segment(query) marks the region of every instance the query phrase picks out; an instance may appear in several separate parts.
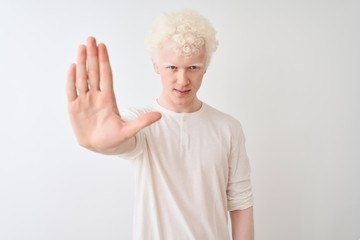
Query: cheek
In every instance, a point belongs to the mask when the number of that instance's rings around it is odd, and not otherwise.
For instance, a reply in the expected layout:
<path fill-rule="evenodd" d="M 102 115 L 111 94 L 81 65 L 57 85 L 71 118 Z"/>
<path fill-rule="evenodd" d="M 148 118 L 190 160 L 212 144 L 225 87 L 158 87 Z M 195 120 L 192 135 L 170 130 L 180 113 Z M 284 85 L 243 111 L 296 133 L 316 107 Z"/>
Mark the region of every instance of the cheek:
<path fill-rule="evenodd" d="M 203 75 L 205 74 L 196 74 L 198 75 L 194 76 L 195 84 L 200 85 L 202 83 Z"/>
<path fill-rule="evenodd" d="M 173 80 L 172 76 L 170 76 L 172 75 L 167 73 L 163 73 L 159 76 L 161 76 L 161 79 L 163 86 L 170 86 L 172 84 Z"/>
<path fill-rule="evenodd" d="M 163 81 L 170 82 L 173 80 L 173 77 L 171 73 L 166 72 L 162 72 L 160 75 Z"/>

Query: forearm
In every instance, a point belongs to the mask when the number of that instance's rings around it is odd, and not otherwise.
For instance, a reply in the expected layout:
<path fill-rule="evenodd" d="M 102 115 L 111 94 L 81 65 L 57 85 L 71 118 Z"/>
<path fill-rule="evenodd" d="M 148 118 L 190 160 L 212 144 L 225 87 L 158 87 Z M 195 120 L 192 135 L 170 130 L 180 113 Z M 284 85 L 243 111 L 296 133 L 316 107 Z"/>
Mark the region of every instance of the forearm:
<path fill-rule="evenodd" d="M 232 234 L 233 240 L 254 240 L 254 230 L 253 211 L 253 207 L 252 207 L 242 210 L 238 210 L 230 211 L 231 224 L 232 228 Z"/>

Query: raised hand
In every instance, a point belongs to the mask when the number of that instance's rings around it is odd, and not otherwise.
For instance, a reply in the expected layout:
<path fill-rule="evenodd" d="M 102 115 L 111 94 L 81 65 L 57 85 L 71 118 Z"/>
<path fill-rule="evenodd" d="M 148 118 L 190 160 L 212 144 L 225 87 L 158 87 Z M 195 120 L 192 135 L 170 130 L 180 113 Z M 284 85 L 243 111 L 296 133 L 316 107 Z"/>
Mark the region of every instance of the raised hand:
<path fill-rule="evenodd" d="M 137 132 L 160 119 L 162 115 L 157 112 L 153 112 L 142 115 L 136 120 L 132 122 L 125 122 L 121 117 L 118 110 L 114 93 L 112 73 L 106 46 L 103 44 L 96 45 L 96 38 L 90 37 L 87 40 L 87 45 L 80 45 L 78 49 L 77 64 L 71 64 L 68 74 L 67 85 L 68 107 L 71 123 L 77 139 L 80 145 L 94 151 L 106 154 L 115 154 L 130 151 L 135 145 L 134 137 Z"/>

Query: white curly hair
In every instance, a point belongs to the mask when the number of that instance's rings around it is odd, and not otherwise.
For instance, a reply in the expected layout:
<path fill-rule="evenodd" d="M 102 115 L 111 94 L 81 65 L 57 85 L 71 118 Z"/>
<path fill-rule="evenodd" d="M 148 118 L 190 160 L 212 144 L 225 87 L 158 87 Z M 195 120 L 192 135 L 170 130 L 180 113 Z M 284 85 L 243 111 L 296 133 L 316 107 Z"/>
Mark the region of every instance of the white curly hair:
<path fill-rule="evenodd" d="M 170 41 L 175 44 L 173 49 L 178 56 L 190 57 L 198 55 L 204 46 L 206 50 L 207 60 L 206 65 L 209 65 L 212 54 L 216 51 L 218 44 L 215 35 L 216 35 L 216 31 L 207 19 L 203 17 L 193 10 L 189 9 L 184 9 L 182 12 L 176 12 L 164 13 L 158 16 L 155 20 L 152 28 L 146 38 L 146 46 L 152 57 L 156 59 L 157 52 L 165 43 Z"/>

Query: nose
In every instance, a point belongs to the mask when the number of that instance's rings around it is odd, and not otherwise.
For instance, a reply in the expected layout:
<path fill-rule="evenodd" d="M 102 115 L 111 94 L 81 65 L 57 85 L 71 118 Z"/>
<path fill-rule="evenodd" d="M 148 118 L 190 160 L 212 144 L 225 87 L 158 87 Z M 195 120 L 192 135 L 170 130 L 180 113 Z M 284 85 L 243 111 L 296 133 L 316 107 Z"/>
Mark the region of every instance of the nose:
<path fill-rule="evenodd" d="M 178 70 L 177 79 L 177 83 L 181 86 L 185 86 L 189 84 L 190 82 L 189 77 L 188 79 L 187 72 L 184 70 L 180 70 L 179 72 Z"/>

